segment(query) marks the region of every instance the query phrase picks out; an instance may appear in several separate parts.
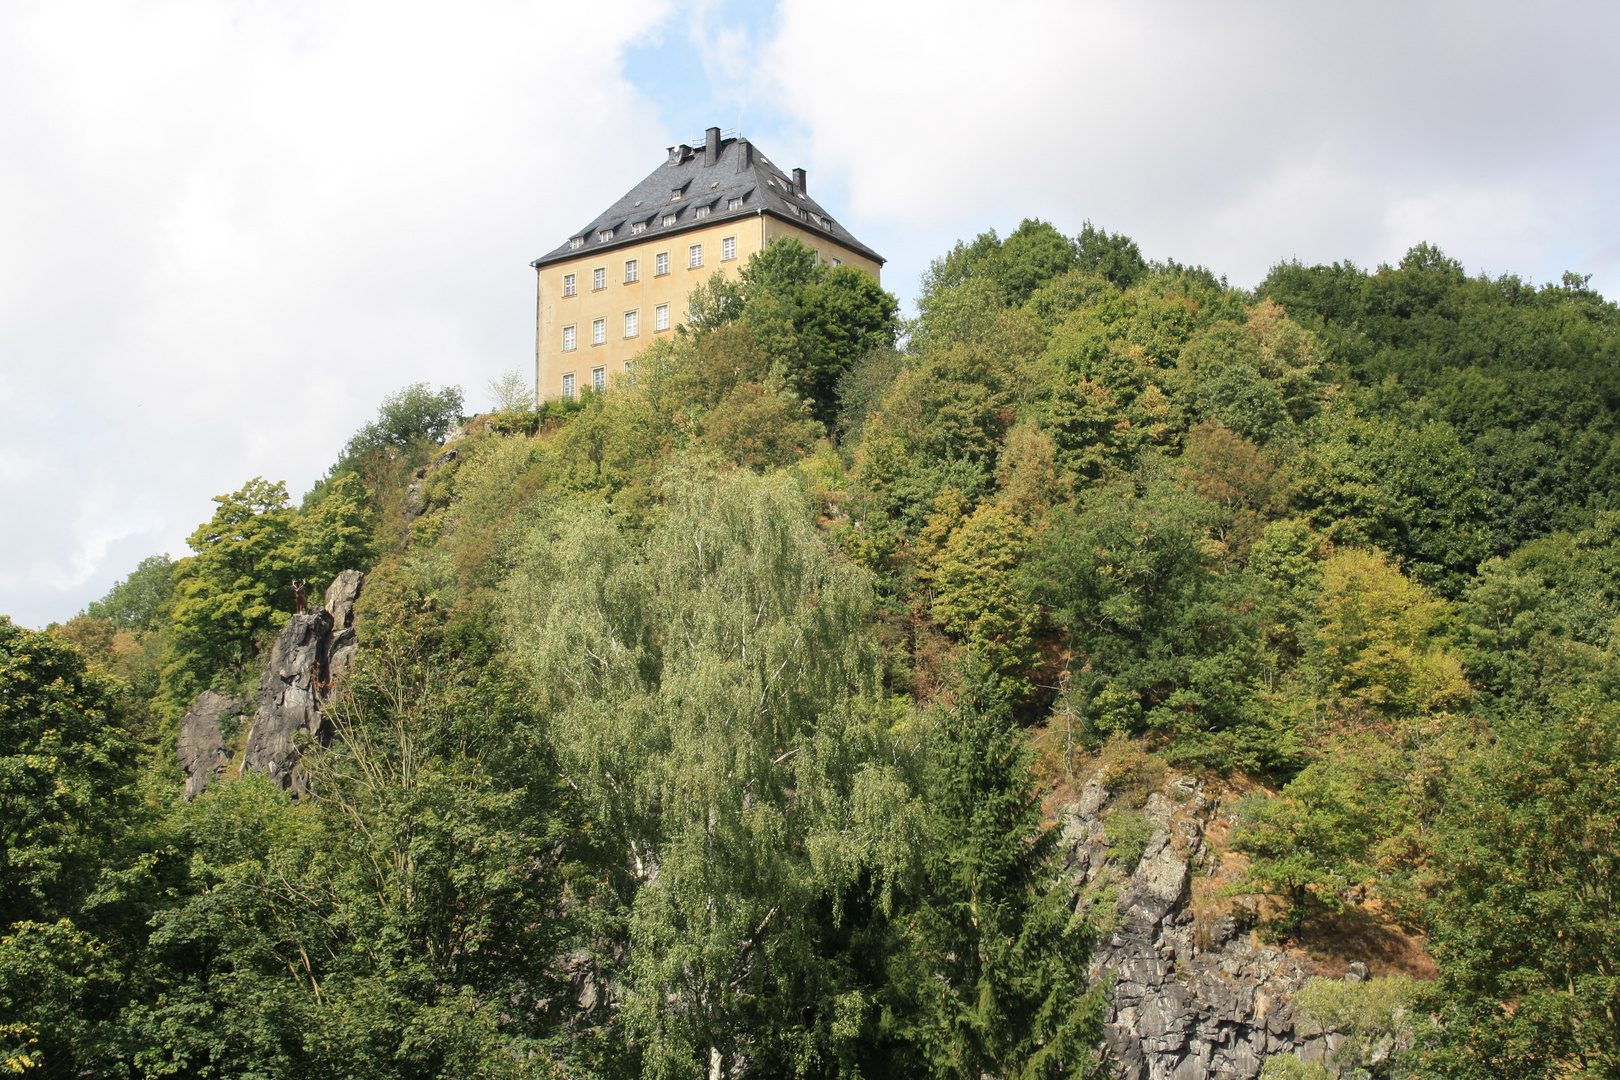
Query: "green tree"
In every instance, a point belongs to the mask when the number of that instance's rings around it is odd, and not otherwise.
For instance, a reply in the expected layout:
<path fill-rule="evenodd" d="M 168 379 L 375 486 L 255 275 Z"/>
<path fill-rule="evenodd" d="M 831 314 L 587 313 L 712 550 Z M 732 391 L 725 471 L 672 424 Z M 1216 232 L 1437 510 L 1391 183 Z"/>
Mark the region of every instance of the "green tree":
<path fill-rule="evenodd" d="M 115 688 L 111 681 L 89 672 L 79 652 L 48 634 L 26 630 L 0 615 L 0 908 L 7 923 L 27 919 L 50 919 L 72 911 L 96 878 L 96 861 L 120 830 L 138 748 L 116 715 Z"/>
<path fill-rule="evenodd" d="M 784 380 L 789 389 L 808 404 L 813 418 L 827 425 L 836 420 L 839 380 L 867 353 L 893 347 L 899 330 L 898 302 L 868 274 L 854 267 L 833 267 L 819 261 L 816 251 L 794 238 L 778 238 L 749 258 L 734 282 L 718 274 L 692 294 L 693 326 L 702 337 L 736 323 L 746 328 L 765 357 L 767 371 Z"/>
<path fill-rule="evenodd" d="M 1489 552 L 1484 496 L 1478 485 L 1472 459 L 1449 424 L 1431 422 L 1416 426 L 1399 419 L 1369 420 L 1346 414 L 1329 419 L 1321 436 L 1295 466 L 1298 500 L 1313 525 L 1338 543 L 1380 546 L 1400 558 L 1419 581 L 1454 599 Z"/>
<path fill-rule="evenodd" d="M 959 689 L 954 707 L 938 718 L 935 738 L 938 756 L 929 799 L 936 838 L 928 857 L 930 887 L 910 927 L 904 979 L 897 980 L 890 1009 L 895 1025 L 924 1051 L 926 1075 L 974 1080 L 987 1075 L 1027 1078 L 1075 1078 L 1101 1075 L 1105 1069 L 1097 1054 L 1102 1034 L 1103 986 L 1084 987 L 1095 932 L 1083 916 L 1076 914 L 1072 882 L 1056 870 L 1055 832 L 1043 826 L 1039 796 L 1032 783 L 1027 739 L 1013 720 L 994 673 L 980 668 Z"/>
<path fill-rule="evenodd" d="M 1208 534 L 1219 517 L 1217 509 L 1183 488 L 1161 464 L 1150 464 L 1133 477 L 1093 490 L 1079 509 L 1054 508 L 1023 571 L 1032 595 L 1065 631 L 1077 688 L 1084 692 L 1087 728 L 1094 737 L 1122 731 L 1137 735 L 1151 727 L 1180 733 L 1189 753 L 1214 755 L 1221 763 L 1275 761 L 1284 743 L 1264 724 L 1265 698 L 1256 692 L 1266 659 L 1258 629 L 1261 613 L 1248 600 L 1243 577 L 1219 574 L 1218 549 Z"/>
<path fill-rule="evenodd" d="M 324 498 L 317 504 L 304 510 L 295 517 L 291 534 L 285 541 L 285 549 L 271 560 L 273 566 L 284 571 L 291 580 L 304 583 L 312 606 L 318 606 L 327 585 L 343 570 L 369 568 L 375 556 L 375 518 L 370 498 L 358 476 L 345 473 L 330 484 Z"/>
<path fill-rule="evenodd" d="M 85 911 L 137 807 L 133 788 L 140 747 L 119 721 L 113 682 L 88 671 L 78 652 L 50 635 L 21 628 L 0 615 L 0 913 L 0 1012 L 10 1060 L 31 1059 L 49 1074 L 75 1075 L 72 1065 L 82 1050 L 105 1040 L 106 997 L 117 992 L 118 973 L 106 943 L 85 926 Z"/>
<path fill-rule="evenodd" d="M 133 631 L 155 630 L 172 593 L 175 564 L 165 553 L 144 558 L 129 575 L 115 584 L 103 598 L 88 605 L 87 614 L 94 618 L 108 620 L 118 629 Z"/>
<path fill-rule="evenodd" d="M 179 706 L 210 685 L 219 673 L 238 670 L 257 653 L 260 640 L 290 616 L 293 605 L 292 575 L 286 558 L 288 545 L 295 537 L 295 515 L 289 506 L 285 485 L 255 478 L 235 493 L 215 497 L 218 508 L 210 521 L 199 527 L 187 540 L 194 554 L 180 561 L 175 572 L 175 595 L 163 676 L 167 695 Z"/>
<path fill-rule="evenodd" d="M 980 235 L 972 244 L 958 243 L 952 252 L 934 262 L 924 280 L 924 297 L 920 304 L 926 315 L 930 301 L 935 295 L 958 286 L 971 278 L 986 282 L 994 288 L 1002 304 L 1016 306 L 1025 303 L 1037 289 L 1076 266 L 1078 255 L 1076 245 L 1049 223 L 1033 219 L 1025 219 L 1003 242 L 993 230 Z"/>
<path fill-rule="evenodd" d="M 339 462 L 355 462 L 373 453 L 400 452 L 416 446 L 441 442 L 462 419 L 463 395 L 460 386 L 446 386 L 435 392 L 428 383 L 414 383 L 385 398 L 378 411 L 377 418 L 363 426 L 345 445 Z"/>
<path fill-rule="evenodd" d="M 1077 266 L 1083 270 L 1103 277 L 1122 290 L 1128 288 L 1148 273 L 1148 266 L 1135 241 L 1121 233 L 1109 234 L 1105 229 L 1095 228 L 1088 219 L 1077 238 Z"/>
<path fill-rule="evenodd" d="M 1418 1057 L 1419 1075 L 1477 1078 L 1611 1076 L 1620 1071 L 1620 821 L 1620 714 L 1611 702 L 1585 688 L 1574 688 L 1550 708 L 1507 709 L 1486 742 L 1460 762 L 1433 834 L 1432 900 L 1426 907 L 1427 925 L 1442 974 L 1423 1005 L 1440 1016 L 1438 1040 Z"/>
<path fill-rule="evenodd" d="M 868 629 L 873 605 L 866 575 L 836 557 L 812 527 L 805 499 L 791 476 L 712 473 L 683 466 L 667 480 L 664 518 L 642 536 L 623 532 L 600 504 L 582 500 L 557 506 L 526 531 L 506 587 L 506 617 L 514 653 L 524 659 L 538 698 L 555 711 L 561 767 L 588 814 L 592 877 L 575 885 L 590 920 L 590 965 L 614 991 L 619 1008 L 577 1049 L 606 1073 L 697 1077 L 747 1061 L 764 1076 L 851 1076 L 879 1071 L 898 1051 L 875 1002 L 886 980 L 890 913 L 913 891 L 922 809 L 914 777 L 916 749 L 888 733 L 897 716 L 878 697 L 879 655 Z"/>
<path fill-rule="evenodd" d="M 1032 540 L 1029 528 L 1014 512 L 994 504 L 984 504 L 962 522 L 946 542 L 936 565 L 933 616 L 950 632 L 960 636 L 1015 696 L 1029 688 L 1023 674 L 1035 660 L 1034 637 L 1040 610 L 1023 595 L 1024 586 L 1018 571 Z"/>

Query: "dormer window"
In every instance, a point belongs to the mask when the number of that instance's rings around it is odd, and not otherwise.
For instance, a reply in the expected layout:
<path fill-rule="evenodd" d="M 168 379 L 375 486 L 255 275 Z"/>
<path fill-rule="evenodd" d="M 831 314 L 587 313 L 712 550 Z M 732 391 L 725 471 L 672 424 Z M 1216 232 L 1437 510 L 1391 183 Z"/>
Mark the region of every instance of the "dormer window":
<path fill-rule="evenodd" d="M 744 202 L 744 197 L 734 197 L 728 200 L 727 209 L 730 211 L 740 210 L 743 206 Z"/>
<path fill-rule="evenodd" d="M 577 249 L 583 246 L 585 242 L 584 236 L 570 238 L 569 245 L 569 249 Z"/>
<path fill-rule="evenodd" d="M 711 209 L 710 206 L 705 205 L 697 207 L 694 211 L 694 218 L 703 218 L 709 215 Z"/>
<path fill-rule="evenodd" d="M 683 196 L 686 189 L 686 185 L 681 185 L 683 186 L 672 189 L 671 193 L 670 202 L 677 201 Z"/>
<path fill-rule="evenodd" d="M 645 232 L 647 228 L 647 221 L 638 221 L 631 224 L 631 230 L 632 234 L 639 234 Z"/>
<path fill-rule="evenodd" d="M 611 240 L 614 234 L 612 229 L 599 230 L 598 237 L 599 242 L 607 242 Z"/>
<path fill-rule="evenodd" d="M 672 226 L 676 223 L 677 215 L 673 213 L 662 216 L 662 225 L 666 227 Z"/>

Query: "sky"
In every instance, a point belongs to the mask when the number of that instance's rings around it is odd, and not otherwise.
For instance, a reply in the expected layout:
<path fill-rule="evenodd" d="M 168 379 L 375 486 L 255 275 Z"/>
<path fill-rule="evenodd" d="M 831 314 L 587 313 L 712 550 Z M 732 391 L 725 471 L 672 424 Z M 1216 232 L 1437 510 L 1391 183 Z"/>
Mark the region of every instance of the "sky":
<path fill-rule="evenodd" d="M 462 385 L 470 411 L 489 406 L 488 382 L 515 368 L 533 378 L 534 274 L 527 263 L 565 239 L 707 125 L 741 129 L 779 164 L 806 167 L 814 196 L 887 261 L 883 282 L 909 306 L 928 263 L 960 239 L 1038 216 L 1073 234 L 1087 221 L 1135 237 L 1147 256 L 1205 265 L 1250 288 L 1278 261 L 1392 263 L 1420 240 L 1438 244 L 1473 272 L 1549 281 L 1574 270 L 1609 297 L 1620 296 L 1620 12 L 1614 2 L 1154 2 L 890 0 L 621 0 L 613 4 L 386 0 L 7 0 L 0 12 L 0 610 L 31 627 L 69 618 L 152 553 L 186 554 L 185 538 L 213 513 L 211 499 L 259 475 L 303 493 L 387 394 L 413 382 Z"/>

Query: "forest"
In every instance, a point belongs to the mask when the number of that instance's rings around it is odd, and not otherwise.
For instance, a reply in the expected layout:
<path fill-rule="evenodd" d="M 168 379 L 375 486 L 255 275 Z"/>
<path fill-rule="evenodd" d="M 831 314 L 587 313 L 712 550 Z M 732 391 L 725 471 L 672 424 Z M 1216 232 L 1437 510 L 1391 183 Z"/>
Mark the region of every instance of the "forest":
<path fill-rule="evenodd" d="M 1306 955 L 1356 917 L 1415 944 L 1424 971 L 1308 984 L 1299 1005 L 1337 1035 L 1325 1058 L 1272 1057 L 1264 1077 L 1620 1077 L 1620 310 L 1571 273 L 1554 285 L 1480 276 L 1422 243 L 1392 266 L 1277 264 L 1253 291 L 1176 260 L 1149 261 L 1127 236 L 1029 221 L 958 244 L 931 265 L 912 320 L 868 277 L 783 240 L 693 292 L 689 319 L 601 392 L 539 405 L 519 374 L 491 383 L 494 407 L 469 418 L 461 389 L 415 384 L 391 394 L 302 499 L 261 476 L 218 498 L 182 558 L 150 557 L 83 613 L 40 631 L 0 622 L 0 1072 L 43 1077 L 1077 1078 L 1111 1076 L 1109 974 L 1093 970 L 1120 881 L 1070 872 L 1056 813 L 1099 769 L 1194 777 L 1221 795 L 1230 881 L 1199 895 L 1256 940 Z M 333 691 L 330 744 L 301 743 L 302 797 L 242 763 L 246 721 L 224 724 L 230 766 L 189 801 L 177 753 L 181 719 L 206 689 L 250 701 L 281 628 L 342 570 L 364 570 L 355 661 Z M 1121 816 L 1107 844 L 1141 855 L 1142 827 Z"/>

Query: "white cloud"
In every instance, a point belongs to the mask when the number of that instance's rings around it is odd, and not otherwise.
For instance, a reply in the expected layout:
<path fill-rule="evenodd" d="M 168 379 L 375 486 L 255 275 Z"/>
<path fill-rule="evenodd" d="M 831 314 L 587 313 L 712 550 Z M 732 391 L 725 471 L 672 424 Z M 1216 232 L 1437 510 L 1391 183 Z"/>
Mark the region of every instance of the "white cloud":
<path fill-rule="evenodd" d="M 532 364 L 533 259 L 599 209 L 600 192 L 638 180 L 663 134 L 618 67 L 621 49 L 668 13 L 662 0 L 603 5 L 344 3 L 171 3 L 8 4 L 0 16 L 0 291 L 0 549 L 0 609 L 30 624 L 67 616 L 151 551 L 183 552 L 183 537 L 212 511 L 208 498 L 260 473 L 307 487 L 384 394 L 409 381 L 461 382 L 476 406 L 491 375 Z"/>
<path fill-rule="evenodd" d="M 1611 61 L 1620 42 L 1620 8 L 1595 2 L 1529 6 L 1515 3 L 1223 4 L 1016 0 L 1004 3 L 873 4 L 866 0 L 783 0 L 780 32 L 765 61 L 789 107 L 810 132 L 799 151 L 848 189 L 844 220 L 892 258 L 888 281 L 906 291 L 929 257 L 959 236 L 1035 214 L 1074 230 L 1085 219 L 1135 235 L 1149 255 L 1201 262 L 1252 285 L 1277 258 L 1388 260 L 1424 238 L 1439 242 L 1471 267 L 1555 277 L 1566 266 L 1596 273 L 1595 286 L 1620 292 L 1620 215 L 1610 198 L 1620 179 L 1620 68 Z"/>

